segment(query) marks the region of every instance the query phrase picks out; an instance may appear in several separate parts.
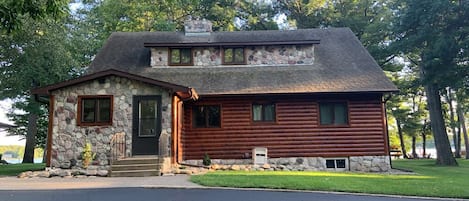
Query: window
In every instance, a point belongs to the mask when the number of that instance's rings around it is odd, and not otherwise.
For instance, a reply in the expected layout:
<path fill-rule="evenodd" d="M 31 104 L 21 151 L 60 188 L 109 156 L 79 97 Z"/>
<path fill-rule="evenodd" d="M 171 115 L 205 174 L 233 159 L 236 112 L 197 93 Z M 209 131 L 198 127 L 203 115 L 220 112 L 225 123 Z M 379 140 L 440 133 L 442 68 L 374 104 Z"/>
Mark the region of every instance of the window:
<path fill-rule="evenodd" d="M 223 53 L 223 64 L 245 64 L 245 58 L 244 49 L 243 47 L 240 47 L 236 48 L 224 48 Z"/>
<path fill-rule="evenodd" d="M 79 108 L 78 112 L 77 125 L 112 125 L 112 105 L 113 103 L 112 96 L 79 96 L 78 101 L 78 108 Z"/>
<path fill-rule="evenodd" d="M 220 128 L 221 126 L 221 121 L 220 106 L 208 105 L 205 105 L 201 106 L 194 106 L 193 109 L 193 127 L 196 128 Z"/>
<path fill-rule="evenodd" d="M 347 160 L 345 159 L 326 159 L 326 168 L 331 169 L 337 169 L 335 170 L 340 169 L 338 170 L 342 169 L 342 170 L 347 168 Z"/>
<path fill-rule="evenodd" d="M 159 135 L 161 129 L 160 122 L 161 116 L 159 107 L 160 103 L 159 99 L 150 99 L 148 100 L 139 100 L 138 109 L 138 116 L 139 120 L 138 123 L 139 124 L 138 135 L 140 137 L 153 137 Z"/>
<path fill-rule="evenodd" d="M 319 104 L 320 110 L 320 124 L 323 125 L 347 125 L 348 123 L 348 111 L 347 104 L 342 102 L 337 102 L 335 103 L 321 103 Z"/>
<path fill-rule="evenodd" d="M 268 104 L 253 104 L 252 109 L 252 120 L 256 122 L 271 122 L 275 121 L 276 114 L 275 111 L 275 104 L 270 103 Z"/>
<path fill-rule="evenodd" d="M 171 48 L 170 51 L 170 65 L 191 65 L 192 63 L 192 52 L 190 48 Z"/>

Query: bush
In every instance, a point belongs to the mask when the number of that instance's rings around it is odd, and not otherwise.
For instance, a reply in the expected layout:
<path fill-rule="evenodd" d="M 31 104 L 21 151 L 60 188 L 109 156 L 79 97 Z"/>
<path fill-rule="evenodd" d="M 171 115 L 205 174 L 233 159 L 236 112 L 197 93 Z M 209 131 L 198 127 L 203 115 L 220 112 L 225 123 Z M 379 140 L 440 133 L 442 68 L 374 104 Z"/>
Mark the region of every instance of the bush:
<path fill-rule="evenodd" d="M 205 152 L 203 159 L 203 165 L 208 166 L 212 165 L 211 164 L 211 160 L 208 154 L 206 153 Z"/>

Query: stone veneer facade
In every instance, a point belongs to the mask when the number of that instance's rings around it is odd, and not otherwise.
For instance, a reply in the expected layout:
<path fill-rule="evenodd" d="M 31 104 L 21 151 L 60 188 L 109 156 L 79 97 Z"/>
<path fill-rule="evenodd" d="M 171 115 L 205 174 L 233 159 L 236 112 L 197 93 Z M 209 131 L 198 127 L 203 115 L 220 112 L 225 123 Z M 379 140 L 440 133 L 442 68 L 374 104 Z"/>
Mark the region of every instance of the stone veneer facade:
<path fill-rule="evenodd" d="M 286 45 L 284 46 L 254 46 L 245 48 L 245 53 L 246 65 L 253 66 L 284 65 L 313 64 L 314 60 L 314 45 Z M 227 66 L 222 64 L 222 52 L 220 48 L 216 47 L 208 47 L 204 48 L 192 48 L 192 51 L 194 67 L 220 67 Z M 151 67 L 169 67 L 168 63 L 169 53 L 168 48 L 151 48 Z M 235 65 L 239 67 L 244 65 Z"/>
<path fill-rule="evenodd" d="M 226 159 L 211 159 L 212 164 L 211 168 L 217 170 L 239 170 L 242 166 L 241 170 L 270 170 L 274 171 L 278 170 L 289 171 L 322 171 L 331 170 L 346 171 L 377 172 L 387 172 L 391 170 L 390 157 L 388 156 L 352 156 L 348 157 L 337 157 L 333 158 L 313 157 L 301 157 L 279 158 L 269 158 L 267 164 L 253 165 L 253 159 L 232 159 L 234 160 Z M 326 159 L 346 159 L 347 168 L 343 169 L 330 169 L 326 168 Z M 202 160 L 187 160 L 183 162 L 190 165 L 201 166 L 203 165 Z"/>
<path fill-rule="evenodd" d="M 110 148 L 110 140 L 115 133 L 124 132 L 126 135 L 126 157 L 131 156 L 132 150 L 132 103 L 134 95 L 161 95 L 162 99 L 162 131 L 160 137 L 160 155 L 169 158 L 170 154 L 171 136 L 171 92 L 165 89 L 140 82 L 116 76 L 110 76 L 105 78 L 104 84 L 96 80 L 73 86 L 57 90 L 52 93 L 54 96 L 53 126 L 51 167 L 62 168 L 66 169 L 72 166 L 71 161 L 76 160 L 76 167 L 82 167 L 81 154 L 87 141 L 92 144 L 92 150 L 96 153 L 96 157 L 93 163 L 93 168 L 97 166 L 98 170 L 109 170 Z M 78 95 L 113 95 L 113 117 L 111 126 L 77 126 L 76 121 L 77 115 Z"/>

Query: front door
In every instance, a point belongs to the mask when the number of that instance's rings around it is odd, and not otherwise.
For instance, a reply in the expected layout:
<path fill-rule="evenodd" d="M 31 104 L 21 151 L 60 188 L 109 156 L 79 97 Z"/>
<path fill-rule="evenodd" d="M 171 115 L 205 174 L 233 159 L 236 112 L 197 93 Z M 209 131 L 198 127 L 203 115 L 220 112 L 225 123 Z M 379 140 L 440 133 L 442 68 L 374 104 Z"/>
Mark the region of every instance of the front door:
<path fill-rule="evenodd" d="M 161 132 L 161 96 L 133 96 L 133 117 L 132 140 L 132 155 L 158 155 L 159 149 L 159 139 Z"/>

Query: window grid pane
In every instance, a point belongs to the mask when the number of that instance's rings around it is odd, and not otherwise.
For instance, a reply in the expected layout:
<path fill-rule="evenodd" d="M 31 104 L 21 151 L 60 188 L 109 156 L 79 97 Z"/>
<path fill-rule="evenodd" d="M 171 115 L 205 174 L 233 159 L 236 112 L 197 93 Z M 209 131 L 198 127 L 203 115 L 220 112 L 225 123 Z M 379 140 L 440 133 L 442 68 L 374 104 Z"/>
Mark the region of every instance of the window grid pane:
<path fill-rule="evenodd" d="M 95 122 L 95 121 L 96 113 L 95 115 L 96 109 L 96 100 L 94 99 L 83 99 L 82 102 L 82 117 L 81 121 L 84 122 Z"/>
<path fill-rule="evenodd" d="M 256 121 L 261 121 L 262 119 L 262 106 L 260 105 L 253 105 L 253 120 Z"/>
<path fill-rule="evenodd" d="M 235 51 L 234 58 L 235 56 L 234 62 L 239 63 L 243 63 L 244 61 L 244 49 L 242 48 L 236 48 Z"/>
<path fill-rule="evenodd" d="M 275 104 L 253 104 L 252 109 L 252 120 L 255 121 L 266 121 L 270 122 L 275 121 L 276 114 L 275 113 Z"/>
<path fill-rule="evenodd" d="M 140 101 L 139 109 L 140 119 L 139 124 L 140 122 L 139 129 L 139 136 L 148 137 L 157 135 L 156 131 L 157 129 L 157 101 L 155 100 L 144 100 Z"/>
<path fill-rule="evenodd" d="M 233 61 L 233 50 L 232 48 L 228 48 L 224 50 L 224 62 L 227 63 L 232 63 Z"/>
<path fill-rule="evenodd" d="M 184 64 L 190 64 L 191 62 L 191 50 L 189 49 L 181 49 L 181 63 Z"/>
<path fill-rule="evenodd" d="M 347 104 L 345 103 L 320 103 L 319 107 L 320 111 L 320 124 L 323 125 L 344 125 L 348 124 L 348 111 Z"/>
<path fill-rule="evenodd" d="M 172 49 L 171 52 L 171 63 L 173 64 L 177 64 L 181 62 L 180 57 L 181 53 L 180 55 L 180 49 Z"/>
<path fill-rule="evenodd" d="M 85 97 L 83 98 L 79 97 L 81 107 L 79 111 L 80 119 L 77 120 L 77 123 L 96 124 L 106 124 L 112 122 L 112 100 L 110 96 L 108 97 Z"/>
<path fill-rule="evenodd" d="M 110 114 L 111 110 L 110 105 L 110 99 L 104 98 L 100 99 L 97 99 L 98 103 L 98 107 L 99 111 L 97 117 L 97 122 L 110 122 Z"/>
<path fill-rule="evenodd" d="M 194 106 L 193 109 L 193 127 L 196 128 L 217 128 L 221 127 L 221 122 L 220 107 L 218 106 Z"/>

